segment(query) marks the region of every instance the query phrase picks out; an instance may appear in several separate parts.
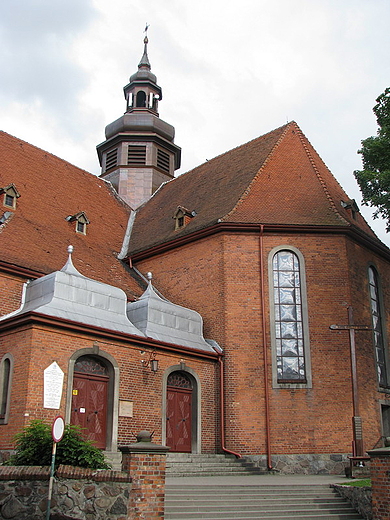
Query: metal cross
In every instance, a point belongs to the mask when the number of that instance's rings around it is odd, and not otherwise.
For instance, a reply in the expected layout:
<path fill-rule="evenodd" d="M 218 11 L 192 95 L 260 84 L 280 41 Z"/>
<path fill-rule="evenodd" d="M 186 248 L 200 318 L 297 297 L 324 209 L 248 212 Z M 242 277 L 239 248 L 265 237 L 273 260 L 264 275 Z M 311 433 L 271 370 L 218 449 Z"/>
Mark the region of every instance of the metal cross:
<path fill-rule="evenodd" d="M 329 329 L 336 330 L 348 330 L 349 332 L 350 345 L 351 365 L 352 385 L 353 405 L 353 432 L 354 436 L 353 451 L 353 456 L 363 456 L 364 454 L 363 444 L 362 421 L 359 412 L 359 401 L 357 377 L 356 348 L 355 341 L 355 330 L 372 330 L 371 326 L 356 325 L 354 324 L 353 315 L 353 310 L 352 306 L 348 306 L 348 325 L 331 325 Z"/>

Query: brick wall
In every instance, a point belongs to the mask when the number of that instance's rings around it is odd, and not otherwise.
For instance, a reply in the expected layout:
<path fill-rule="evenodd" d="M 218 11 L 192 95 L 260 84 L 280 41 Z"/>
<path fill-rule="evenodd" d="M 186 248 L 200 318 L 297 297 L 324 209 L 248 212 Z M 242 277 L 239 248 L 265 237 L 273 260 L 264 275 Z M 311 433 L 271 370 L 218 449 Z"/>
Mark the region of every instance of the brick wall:
<path fill-rule="evenodd" d="M 372 496 L 372 506 L 373 520 L 390 520 L 390 515 L 390 447 L 368 451 L 371 458 L 371 474 Z"/>
<path fill-rule="evenodd" d="M 21 301 L 21 297 L 23 288 L 23 284 L 26 280 L 18 276 L 14 276 L 8 273 L 0 272 L 0 287 L 1 301 L 0 316 L 4 315 L 16 310 L 20 307 Z"/>
<path fill-rule="evenodd" d="M 159 369 L 154 375 L 149 368 L 143 367 L 141 362 L 149 353 L 142 354 L 143 347 L 125 339 L 121 341 L 86 333 L 74 332 L 53 326 L 30 323 L 4 332 L 0 338 L 0 352 L 12 354 L 14 361 L 14 366 L 11 395 L 11 405 L 8 425 L 1 425 L 0 451 L 13 448 L 13 436 L 19 432 L 33 419 L 42 418 L 50 424 L 59 413 L 65 417 L 67 408 L 66 401 L 67 392 L 69 359 L 74 353 L 83 349 L 92 349 L 99 345 L 99 352 L 104 352 L 115 360 L 119 369 L 119 399 L 133 403 L 133 417 L 119 416 L 118 444 L 123 445 L 134 442 L 136 432 L 145 429 L 154 431 L 154 441 L 162 442 L 162 409 L 163 397 L 162 393 L 164 372 L 170 367 L 179 365 L 181 360 L 198 375 L 201 387 L 202 429 L 202 443 L 204 452 L 214 452 L 217 448 L 218 437 L 217 426 L 218 391 L 216 373 L 217 369 L 216 362 L 180 353 L 158 351 Z M 64 385 L 60 410 L 43 409 L 43 370 L 50 365 L 55 360 L 64 372 Z"/>
<path fill-rule="evenodd" d="M 346 454 L 351 452 L 352 434 L 352 397 L 349 340 L 348 331 L 329 331 L 330 324 L 347 324 L 347 305 L 353 305 L 355 323 L 370 325 L 370 315 L 367 279 L 367 268 L 370 262 L 375 264 L 381 276 L 385 309 L 390 309 L 390 273 L 388 262 L 342 235 L 286 234 L 266 233 L 264 237 L 264 257 L 265 313 L 268 360 L 267 374 L 270 387 L 270 411 L 271 451 L 277 454 Z M 259 232 L 247 232 L 218 234 L 138 262 L 136 267 L 143 272 L 152 271 L 155 286 L 173 301 L 197 310 L 204 318 L 205 336 L 215 339 L 225 349 L 226 435 L 226 446 L 244 454 L 264 453 L 266 440 L 265 431 L 264 377 L 260 289 Z M 296 247 L 305 259 L 311 360 L 313 383 L 312 388 L 272 388 L 268 280 L 268 255 L 273 248 L 282 245 Z M 358 331 L 356 335 L 360 405 L 366 449 L 374 446 L 381 434 L 379 400 L 388 399 L 388 394 L 378 391 L 371 333 Z"/>
<path fill-rule="evenodd" d="M 131 448 L 123 448 L 123 467 L 132 477 L 132 487 L 129 500 L 129 519 L 134 520 L 154 520 L 164 518 L 165 473 L 166 463 L 166 457 L 165 450 L 159 454 L 152 451 L 131 452 Z"/>

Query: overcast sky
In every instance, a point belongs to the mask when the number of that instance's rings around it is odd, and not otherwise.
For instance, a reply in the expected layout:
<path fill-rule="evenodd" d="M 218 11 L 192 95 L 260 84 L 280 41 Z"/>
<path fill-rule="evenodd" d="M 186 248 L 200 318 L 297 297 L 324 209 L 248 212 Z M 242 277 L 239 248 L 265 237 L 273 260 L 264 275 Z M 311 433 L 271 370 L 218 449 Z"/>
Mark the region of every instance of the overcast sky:
<path fill-rule="evenodd" d="M 104 140 L 104 127 L 124 113 L 125 103 L 122 89 L 136 70 L 143 51 L 143 32 L 146 22 L 150 24 L 148 49 L 151 66 L 163 91 L 163 98 L 159 105 L 160 117 L 176 127 L 175 143 L 182 148 L 182 173 L 213 157 L 282 125 L 288 121 L 295 120 L 348 194 L 360 204 L 360 193 L 352 173 L 361 167 L 361 157 L 357 153 L 361 140 L 378 132 L 372 108 L 376 99 L 390 84 L 390 1 L 384 0 L 196 0 L 0 0 L 0 129 L 36 145 L 93 173 L 100 173 L 95 146 Z M 360 208 L 382 240 L 390 246 L 390 237 L 382 220 L 371 221 L 372 208 Z"/>

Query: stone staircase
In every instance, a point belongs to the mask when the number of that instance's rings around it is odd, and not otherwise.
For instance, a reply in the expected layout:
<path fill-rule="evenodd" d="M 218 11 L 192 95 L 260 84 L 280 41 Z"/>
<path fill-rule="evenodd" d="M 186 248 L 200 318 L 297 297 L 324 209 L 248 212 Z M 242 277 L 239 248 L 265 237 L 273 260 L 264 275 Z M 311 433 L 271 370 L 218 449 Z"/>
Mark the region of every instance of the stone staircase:
<path fill-rule="evenodd" d="M 256 467 L 253 463 L 249 462 L 244 459 L 237 459 L 234 455 L 216 454 L 198 454 L 176 453 L 168 453 L 166 461 L 166 477 L 213 476 L 231 476 L 254 475 L 264 474 L 265 472 Z"/>
<path fill-rule="evenodd" d="M 176 482 L 171 482 L 166 485 L 165 504 L 165 520 L 189 520 L 193 519 L 212 520 L 243 520 L 251 519 L 262 520 L 266 519 L 279 520 L 297 519 L 302 520 L 362 520 L 361 516 L 352 509 L 349 503 L 341 497 L 327 485 L 247 485 L 243 484 L 211 485 L 186 484 L 180 485 L 180 479 Z"/>

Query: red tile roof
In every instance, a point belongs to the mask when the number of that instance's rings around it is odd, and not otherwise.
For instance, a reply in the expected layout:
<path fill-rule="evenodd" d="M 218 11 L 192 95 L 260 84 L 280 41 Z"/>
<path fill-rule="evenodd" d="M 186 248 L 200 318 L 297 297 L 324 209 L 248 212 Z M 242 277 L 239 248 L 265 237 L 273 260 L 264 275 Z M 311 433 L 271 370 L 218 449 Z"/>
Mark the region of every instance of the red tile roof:
<path fill-rule="evenodd" d="M 129 254 L 135 253 L 222 222 L 323 226 L 345 226 L 356 227 L 375 239 L 374 233 L 359 213 L 353 218 L 351 211 L 342 207 L 341 201 L 348 202 L 348 197 L 294 121 L 275 130 L 215 158 L 163 185 L 148 202 L 138 209 L 130 240 Z M 197 213 L 186 226 L 175 231 L 173 215 L 179 205 Z"/>
<path fill-rule="evenodd" d="M 105 181 L 61 159 L 4 132 L 0 132 L 0 188 L 13 182 L 20 194 L 13 215 L 0 227 L 1 261 L 15 266 L 24 267 L 45 274 L 62 268 L 67 259 L 67 248 L 70 244 L 74 246 L 73 261 L 76 267 L 83 275 L 124 289 L 130 298 L 140 290 L 123 265 L 116 257 L 121 248 L 126 229 L 130 211 L 128 207 Z M 76 233 L 75 228 L 76 223 L 65 221 L 66 217 L 84 211 L 90 222 L 87 226 L 87 235 Z M 7 210 L 0 197 L 0 217 Z"/>

